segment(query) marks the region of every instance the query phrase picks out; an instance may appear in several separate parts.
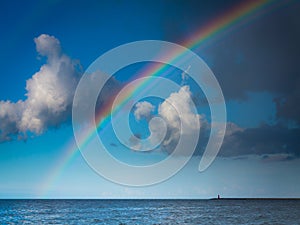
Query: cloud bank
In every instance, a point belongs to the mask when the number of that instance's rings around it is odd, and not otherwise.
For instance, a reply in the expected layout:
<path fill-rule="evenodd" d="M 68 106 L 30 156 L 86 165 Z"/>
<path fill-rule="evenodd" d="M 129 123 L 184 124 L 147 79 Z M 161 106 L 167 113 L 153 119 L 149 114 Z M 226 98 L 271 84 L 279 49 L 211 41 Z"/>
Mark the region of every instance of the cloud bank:
<path fill-rule="evenodd" d="M 287 158 L 285 159 L 290 159 L 300 157 L 300 144 L 299 140 L 300 134 L 300 129 L 298 128 L 289 129 L 284 126 L 279 124 L 271 125 L 264 124 L 259 127 L 253 128 L 244 128 L 246 129 L 239 128 L 234 124 L 235 128 L 229 128 L 227 131 L 222 148 L 220 152 L 220 156 L 227 157 L 234 157 L 246 155 L 257 155 L 261 156 L 279 154 L 286 154 Z"/>

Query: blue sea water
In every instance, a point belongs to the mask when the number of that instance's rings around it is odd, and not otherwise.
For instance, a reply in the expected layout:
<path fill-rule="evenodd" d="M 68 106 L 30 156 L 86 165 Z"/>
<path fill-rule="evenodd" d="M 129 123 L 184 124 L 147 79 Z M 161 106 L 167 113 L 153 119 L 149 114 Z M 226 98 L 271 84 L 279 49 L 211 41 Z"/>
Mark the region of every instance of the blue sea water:
<path fill-rule="evenodd" d="M 300 224 L 300 200 L 0 200 L 0 224 L 102 224 L 199 224 Z"/>

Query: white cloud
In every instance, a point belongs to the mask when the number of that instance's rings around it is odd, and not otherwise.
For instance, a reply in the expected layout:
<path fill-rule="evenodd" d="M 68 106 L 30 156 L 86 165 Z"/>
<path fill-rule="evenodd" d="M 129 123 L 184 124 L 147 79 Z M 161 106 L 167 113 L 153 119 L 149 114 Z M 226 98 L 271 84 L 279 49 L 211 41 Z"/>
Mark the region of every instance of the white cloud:
<path fill-rule="evenodd" d="M 52 36 L 45 34 L 43 34 L 36 38 L 34 38 L 34 41 L 36 45 L 36 49 L 37 51 L 40 55 L 48 57 L 48 60 L 57 59 L 61 54 L 61 48 L 59 40 Z"/>
<path fill-rule="evenodd" d="M 39 53 L 48 57 L 48 62 L 40 68 L 40 71 L 33 75 L 31 79 L 27 80 L 26 88 L 27 92 L 27 98 L 25 102 L 26 106 L 20 123 L 20 129 L 23 133 L 28 130 L 35 133 L 40 134 L 49 126 L 56 126 L 66 119 L 66 114 L 70 109 L 79 77 L 79 75 L 75 68 L 74 62 L 66 55 L 61 55 L 59 41 L 52 36 L 42 35 L 35 39 L 35 40 Z"/>
<path fill-rule="evenodd" d="M 26 82 L 27 98 L 23 101 L 19 101 L 15 103 L 8 101 L 0 101 L 0 139 L 3 141 L 10 140 L 12 135 L 19 134 L 24 134 L 29 131 L 33 133 L 40 134 L 50 126 L 57 126 L 67 119 L 71 112 L 71 106 L 75 89 L 77 85 L 80 75 L 77 69 L 77 64 L 66 55 L 62 53 L 59 41 L 55 37 L 43 34 L 34 39 L 38 53 L 43 56 L 47 57 L 47 63 L 41 66 L 40 70 L 36 73 Z"/>
<path fill-rule="evenodd" d="M 174 149 L 180 137 L 180 135 L 184 135 L 188 136 L 197 129 L 200 129 L 199 125 L 201 116 L 194 112 L 192 99 L 190 90 L 188 86 L 184 86 L 177 92 L 173 93 L 159 106 L 158 111 L 159 116 L 163 119 L 167 127 L 166 135 L 163 131 L 161 122 L 158 120 L 151 123 L 152 137 L 159 140 L 164 133 L 165 135 L 161 144 L 161 147 L 168 152 L 171 153 Z M 136 109 L 134 113 L 136 119 L 139 120 L 144 117 L 149 119 L 154 109 L 154 107 L 151 103 L 147 102 L 141 102 L 136 105 Z M 186 129 L 182 129 L 183 126 Z"/>
<path fill-rule="evenodd" d="M 197 130 L 200 129 L 200 122 L 201 116 L 194 111 L 192 96 L 189 86 L 182 86 L 178 92 L 171 93 L 169 97 L 165 101 L 160 104 L 158 109 L 158 113 L 165 123 L 165 125 L 159 120 L 153 120 L 149 125 L 151 129 L 152 133 L 151 137 L 155 143 L 163 138 L 161 145 L 162 149 L 163 149 L 170 153 L 174 150 L 176 146 L 181 135 L 189 136 Z M 134 113 L 135 118 L 139 120 L 142 118 L 151 119 L 155 107 L 149 102 L 144 101 L 137 103 Z M 137 145 L 137 143 L 132 143 L 132 145 Z M 166 133 L 164 127 L 166 125 L 166 130 Z M 187 142 L 187 148 L 189 147 Z"/>
<path fill-rule="evenodd" d="M 168 98 L 159 106 L 158 113 L 165 121 L 167 123 L 168 129 L 167 135 L 162 144 L 162 147 L 168 151 L 166 152 L 172 152 L 177 144 L 179 139 L 181 135 L 187 135 L 187 136 L 196 130 L 201 128 L 199 127 L 201 116 L 193 111 L 193 105 L 192 98 L 189 86 L 184 86 L 177 92 L 171 94 L 169 98 Z M 181 125 L 185 127 L 185 129 L 181 129 Z M 189 146 L 186 147 L 189 148 Z"/>
<path fill-rule="evenodd" d="M 149 119 L 151 115 L 155 108 L 152 104 L 146 101 L 142 101 L 144 102 L 138 102 L 135 106 L 134 117 L 135 115 L 136 120 L 141 120 L 142 118 Z"/>
<path fill-rule="evenodd" d="M 196 122 L 200 120 L 200 115 L 196 114 L 196 112 L 193 112 L 193 104 L 191 94 L 189 87 L 190 86 L 184 86 L 176 93 L 172 93 L 169 98 L 166 99 L 159 107 L 159 115 L 163 117 L 169 125 L 170 126 L 174 128 L 180 128 L 180 123 L 182 123 L 191 129 L 188 130 L 192 131 L 196 129 L 199 129 L 198 122 Z"/>

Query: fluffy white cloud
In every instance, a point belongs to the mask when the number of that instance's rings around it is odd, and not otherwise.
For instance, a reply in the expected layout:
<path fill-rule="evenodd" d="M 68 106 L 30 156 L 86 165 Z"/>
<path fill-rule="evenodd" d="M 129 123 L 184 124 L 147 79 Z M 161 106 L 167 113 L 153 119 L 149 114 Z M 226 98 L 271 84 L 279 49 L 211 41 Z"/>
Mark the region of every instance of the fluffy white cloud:
<path fill-rule="evenodd" d="M 201 117 L 200 115 L 193 111 L 193 105 L 192 96 L 190 91 L 189 86 L 184 86 L 177 92 L 171 94 L 169 98 L 168 98 L 159 106 L 158 113 L 164 120 L 167 124 L 168 130 L 167 134 L 161 146 L 169 152 L 172 152 L 177 144 L 180 137 L 180 135 L 188 135 L 194 132 L 200 128 L 199 126 Z M 181 125 L 185 127 L 185 129 L 181 129 Z"/>
<path fill-rule="evenodd" d="M 80 73 L 77 69 L 77 64 L 66 55 L 61 52 L 60 42 L 55 37 L 43 34 L 34 39 L 38 53 L 43 56 L 47 57 L 47 63 L 41 66 L 40 70 L 31 77 L 26 83 L 27 96 L 26 100 L 13 103 L 9 101 L 0 101 L 0 139 L 3 141 L 11 139 L 11 136 L 17 134 L 24 134 L 29 131 L 33 133 L 40 134 L 50 126 L 57 126 L 67 119 L 71 112 L 71 106 L 76 86 L 80 77 Z"/>
<path fill-rule="evenodd" d="M 40 55 L 48 57 L 48 60 L 57 59 L 61 54 L 61 48 L 59 40 L 52 36 L 45 34 L 43 34 L 36 38 L 34 38 L 34 41 L 36 45 L 36 49 L 37 51 Z"/>
<path fill-rule="evenodd" d="M 135 108 L 134 115 L 137 120 L 139 120 L 143 118 L 149 119 L 151 115 L 152 112 L 154 111 L 155 107 L 150 103 L 146 101 L 142 101 L 144 102 L 138 102 L 135 106 Z"/>
<path fill-rule="evenodd" d="M 160 116 L 162 116 L 170 126 L 176 128 L 180 128 L 180 123 L 182 123 L 191 129 L 188 130 L 192 131 L 196 129 L 199 129 L 198 122 L 200 118 L 200 115 L 196 114 L 193 110 L 193 103 L 189 86 L 184 86 L 176 93 L 172 93 L 169 98 L 166 99 L 159 107 L 159 112 Z"/>
<path fill-rule="evenodd" d="M 61 54 L 59 42 L 54 36 L 42 35 L 35 39 L 37 49 L 39 53 L 48 57 L 48 62 L 40 68 L 40 71 L 33 75 L 33 77 L 27 81 L 26 89 L 27 91 L 27 99 L 25 102 L 26 106 L 23 112 L 22 118 L 20 122 L 20 129 L 23 133 L 28 130 L 35 133 L 40 134 L 49 126 L 57 126 L 64 120 L 69 112 L 79 77 L 79 74 L 76 69 L 76 65 L 74 63 L 68 56 Z"/>
<path fill-rule="evenodd" d="M 176 146 L 181 135 L 185 135 L 187 137 L 200 128 L 199 126 L 200 122 L 201 116 L 194 111 L 193 103 L 192 99 L 192 95 L 190 91 L 189 86 L 182 86 L 178 92 L 173 93 L 163 102 L 159 105 L 158 112 L 159 116 L 163 119 L 167 127 L 167 131 L 160 146 L 169 153 L 173 151 Z M 138 121 L 143 117 L 149 119 L 155 107 L 150 103 L 145 101 L 136 104 L 136 108 L 134 112 L 135 117 Z M 161 139 L 162 133 L 165 129 L 162 129 L 162 124 L 158 120 L 151 123 L 152 136 L 157 139 Z M 187 148 L 189 147 L 187 142 Z"/>

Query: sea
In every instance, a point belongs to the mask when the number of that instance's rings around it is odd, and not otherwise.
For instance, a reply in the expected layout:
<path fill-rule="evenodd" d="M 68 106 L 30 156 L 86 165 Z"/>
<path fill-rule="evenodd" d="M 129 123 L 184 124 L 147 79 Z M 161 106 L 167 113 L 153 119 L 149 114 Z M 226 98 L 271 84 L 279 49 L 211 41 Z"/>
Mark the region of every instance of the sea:
<path fill-rule="evenodd" d="M 114 224 L 118 225 L 133 224 L 235 224 L 300 224 L 300 200 L 251 200 L 247 199 L 243 200 L 224 200 L 219 200 L 0 200 L 0 224 L 65 224 L 69 225 L 76 224 Z"/>

